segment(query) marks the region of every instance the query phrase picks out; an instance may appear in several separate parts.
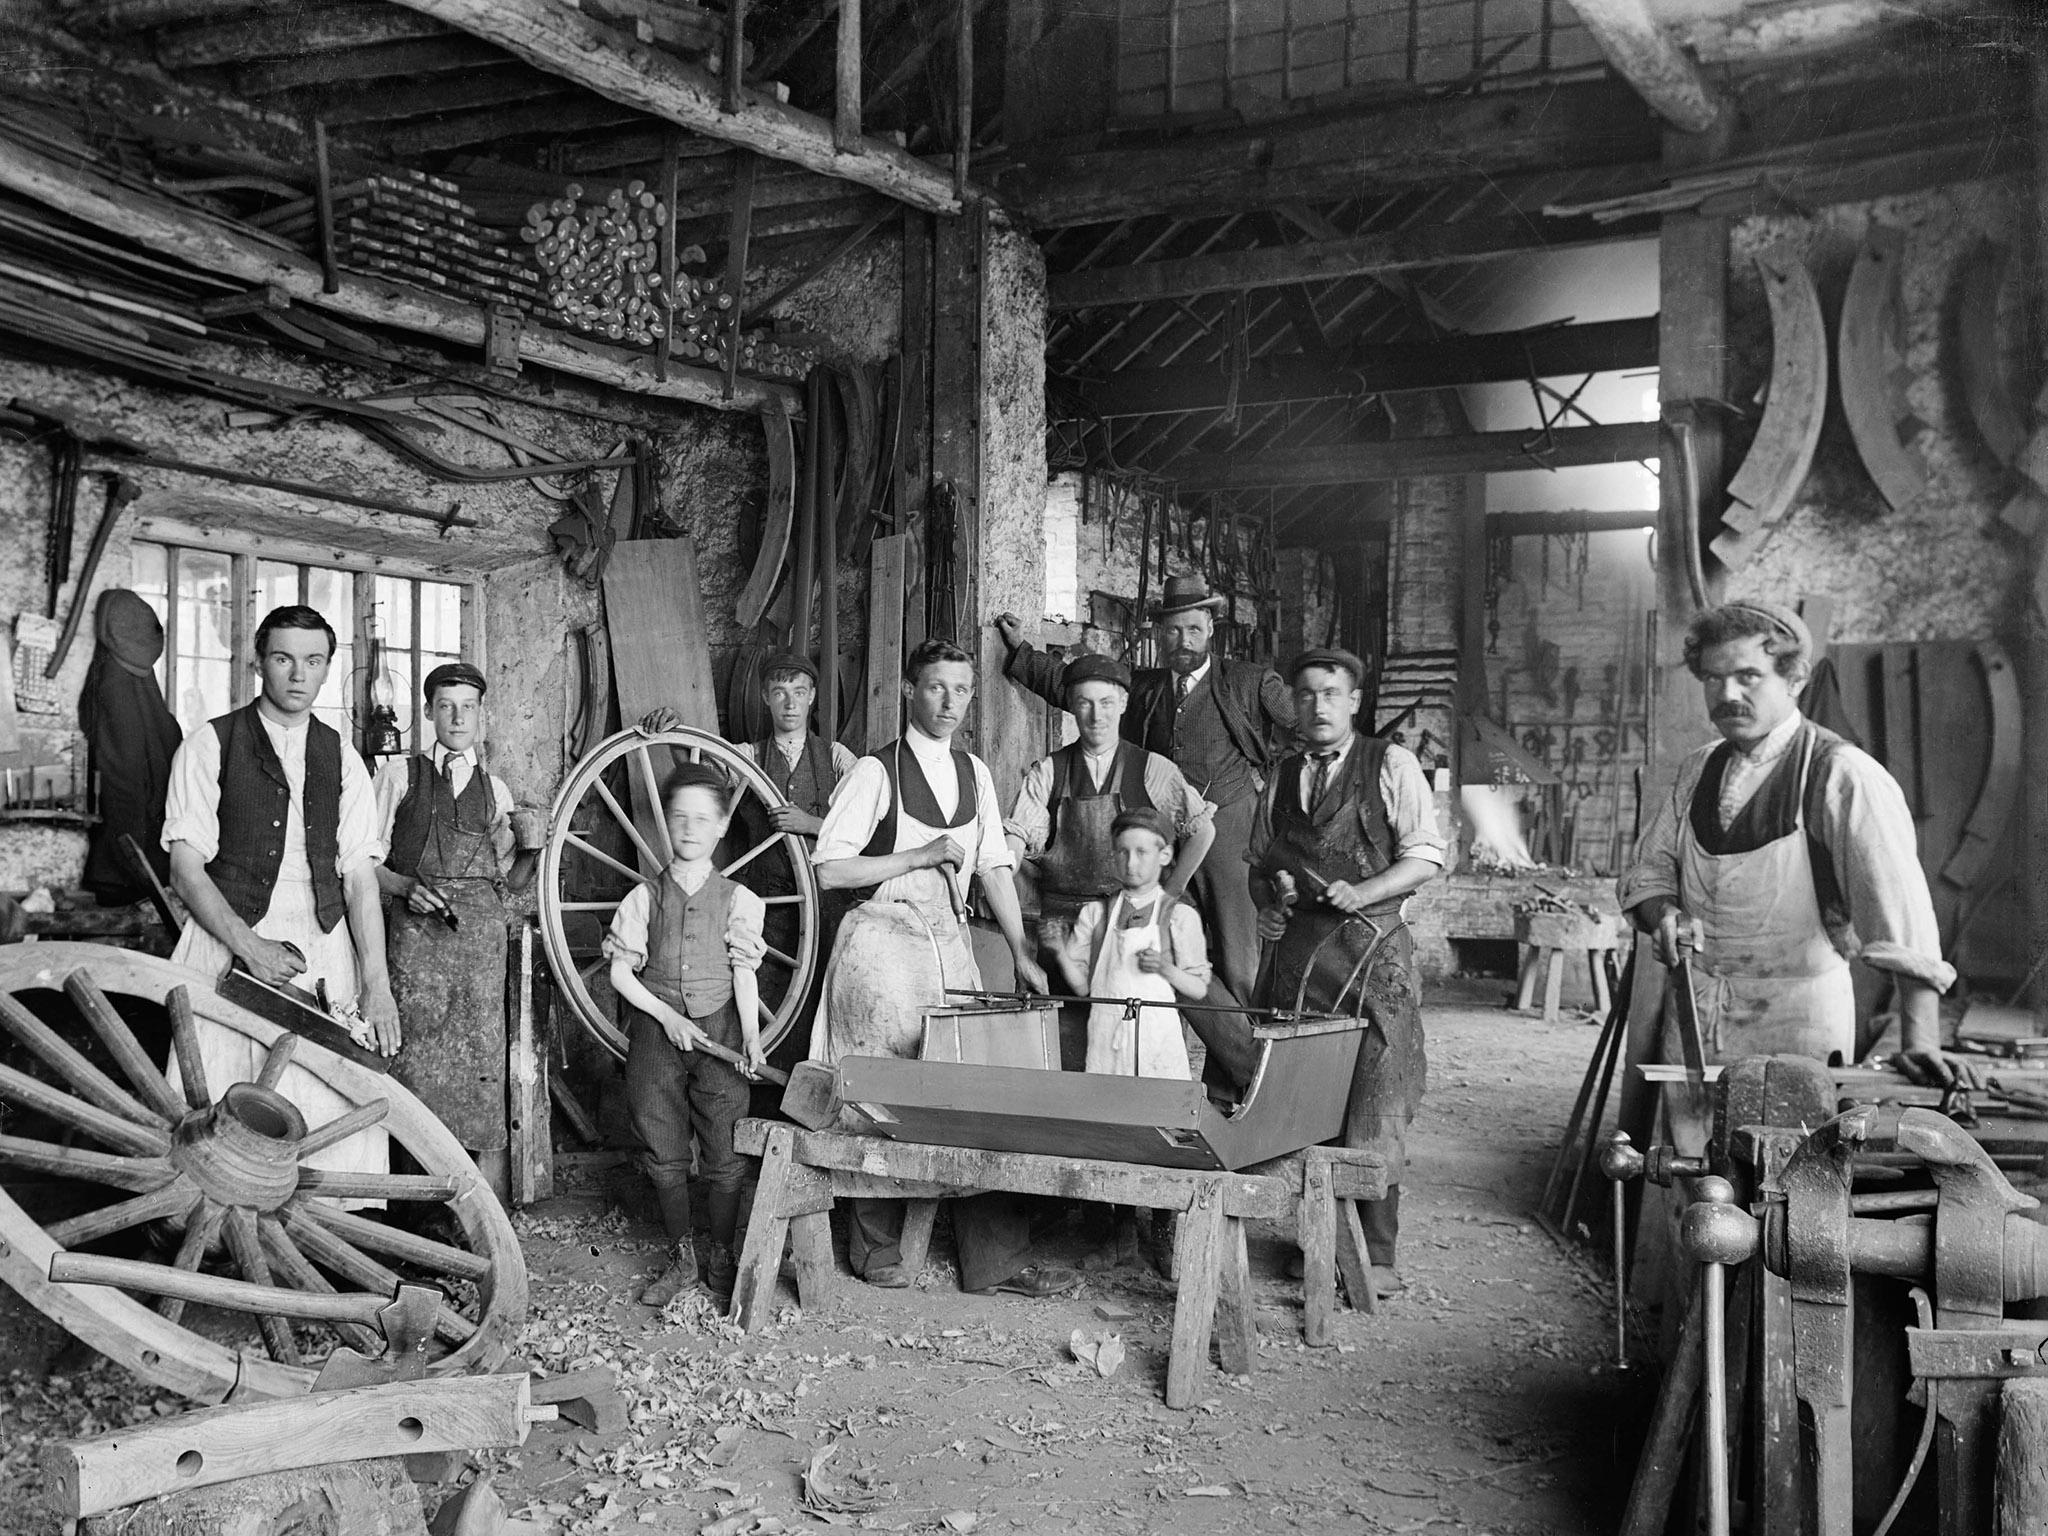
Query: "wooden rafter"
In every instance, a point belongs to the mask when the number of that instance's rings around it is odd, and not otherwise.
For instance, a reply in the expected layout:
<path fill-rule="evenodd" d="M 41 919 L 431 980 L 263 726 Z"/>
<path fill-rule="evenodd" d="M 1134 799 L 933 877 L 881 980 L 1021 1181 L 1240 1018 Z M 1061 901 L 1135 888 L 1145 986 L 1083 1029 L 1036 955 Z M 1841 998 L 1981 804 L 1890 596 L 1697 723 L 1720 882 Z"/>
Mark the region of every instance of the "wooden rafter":
<path fill-rule="evenodd" d="M 1647 0 L 1572 0 L 1573 8 L 1613 67 L 1636 88 L 1648 105 L 1674 127 L 1689 133 L 1702 133 L 1713 127 L 1724 108 L 1718 93 L 1706 82 L 1699 68 L 1651 13 Z"/>
<path fill-rule="evenodd" d="M 831 124 L 750 90 L 744 91 L 737 111 L 724 112 L 722 83 L 713 75 L 553 0 L 399 0 L 400 4 L 486 40 L 544 70 L 589 89 L 608 100 L 771 157 L 874 188 L 913 206 L 941 212 L 955 212 L 960 202 L 946 176 L 884 139 L 863 138 L 858 153 L 841 153 L 834 144 Z"/>
<path fill-rule="evenodd" d="M 448 29 L 437 21 L 383 3 L 315 8 L 292 8 L 224 21 L 204 23 L 159 33 L 154 42 L 158 60 L 167 70 L 241 64 L 253 59 L 293 57 L 306 54 L 334 52 L 377 44 L 445 36 Z"/>
<path fill-rule="evenodd" d="M 1432 476 L 1460 475 L 1648 460 L 1659 457 L 1659 424 L 1652 422 L 1555 429 L 1548 433 L 1533 430 L 1415 438 L 1331 448 L 1248 455 L 1237 453 L 1183 456 L 1170 469 L 1183 489 L 1219 490 L 1281 485 L 1348 484 Z"/>
<path fill-rule="evenodd" d="M 502 52 L 469 37 L 450 35 L 362 46 L 340 53 L 313 53 L 262 60 L 236 68 L 232 76 L 235 93 L 247 98 L 348 81 L 445 73 L 505 61 Z"/>

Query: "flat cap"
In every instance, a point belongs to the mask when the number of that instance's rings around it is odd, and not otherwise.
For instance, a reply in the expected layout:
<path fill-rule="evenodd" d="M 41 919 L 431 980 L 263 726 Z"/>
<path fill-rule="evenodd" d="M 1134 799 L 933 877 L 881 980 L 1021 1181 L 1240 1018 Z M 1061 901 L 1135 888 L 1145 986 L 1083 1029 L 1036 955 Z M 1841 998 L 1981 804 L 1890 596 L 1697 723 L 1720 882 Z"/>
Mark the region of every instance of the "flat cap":
<path fill-rule="evenodd" d="M 777 672 L 799 672 L 808 676 L 814 685 L 818 682 L 818 672 L 814 663 L 808 658 L 800 654 L 791 652 L 778 652 L 770 655 L 760 663 L 758 675 L 764 679 Z"/>
<path fill-rule="evenodd" d="M 1111 830 L 1112 838 L 1126 830 L 1141 829 L 1154 833 L 1170 848 L 1175 846 L 1176 840 L 1173 825 L 1164 813 L 1153 807 L 1131 807 L 1119 812 L 1112 821 Z"/>
<path fill-rule="evenodd" d="M 422 690 L 424 698 L 431 704 L 438 689 L 445 686 L 464 685 L 473 686 L 481 695 L 487 688 L 485 677 L 477 667 L 465 661 L 442 663 L 430 671 L 424 680 Z"/>
<path fill-rule="evenodd" d="M 1070 689 L 1079 684 L 1093 681 L 1113 683 L 1128 690 L 1131 685 L 1131 675 L 1129 669 L 1113 658 L 1095 653 L 1086 653 L 1066 663 L 1062 678 L 1062 689 Z"/>
<path fill-rule="evenodd" d="M 1784 637 L 1793 641 L 1801 654 L 1810 656 L 1815 646 L 1810 628 L 1794 609 L 1786 605 L 1768 601 L 1743 599 L 1722 604 L 1720 612 L 1753 617 L 1764 622 Z"/>
<path fill-rule="evenodd" d="M 1289 683 L 1293 683 L 1302 671 L 1314 667 L 1345 670 L 1352 677 L 1354 687 L 1362 686 L 1366 672 L 1365 664 L 1356 654 L 1340 648 L 1317 647 L 1300 652 L 1288 663 L 1285 674 Z"/>

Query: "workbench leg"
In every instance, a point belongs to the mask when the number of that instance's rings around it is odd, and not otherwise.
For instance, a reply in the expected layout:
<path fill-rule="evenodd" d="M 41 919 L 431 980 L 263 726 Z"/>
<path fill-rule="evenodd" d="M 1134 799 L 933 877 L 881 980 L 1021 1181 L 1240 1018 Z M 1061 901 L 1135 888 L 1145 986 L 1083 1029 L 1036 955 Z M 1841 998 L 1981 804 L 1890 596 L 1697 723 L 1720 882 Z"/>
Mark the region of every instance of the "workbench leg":
<path fill-rule="evenodd" d="M 1208 1353 L 1217 1302 L 1224 1219 L 1220 1184 L 1210 1183 L 1181 1217 L 1175 1253 L 1179 1276 L 1165 1397 L 1168 1407 L 1187 1408 L 1199 1401 L 1199 1388 L 1208 1368 Z"/>
<path fill-rule="evenodd" d="M 1351 1309 L 1365 1315 L 1377 1314 L 1377 1298 L 1372 1278 L 1369 1251 L 1355 1199 L 1344 1198 L 1336 1200 L 1336 1259 L 1338 1271 L 1342 1276 Z"/>
<path fill-rule="evenodd" d="M 1539 964 L 1542 953 L 1540 946 L 1530 944 L 1524 946 L 1518 976 L 1518 988 L 1515 1009 L 1521 1012 L 1528 1012 L 1533 1004 Z"/>
<path fill-rule="evenodd" d="M 1242 1376 L 1251 1375 L 1255 1364 L 1257 1336 L 1254 1305 L 1251 1291 L 1244 1221 L 1240 1217 L 1224 1217 L 1218 1261 L 1218 1297 L 1216 1324 L 1219 1363 L 1225 1372 Z"/>
<path fill-rule="evenodd" d="M 1605 951 L 1592 950 L 1587 952 L 1595 1012 L 1598 1019 L 1604 1021 L 1612 1010 L 1612 1000 L 1606 977 Z"/>
<path fill-rule="evenodd" d="M 837 1280 L 837 1266 L 832 1244 L 829 1213 L 809 1212 L 789 1219 L 790 1243 L 797 1281 L 798 1300 L 807 1313 L 818 1313 L 831 1305 Z"/>
<path fill-rule="evenodd" d="M 739 1261 L 730 1312 L 749 1333 L 772 1319 L 776 1284 L 792 1217 L 830 1211 L 832 1200 L 829 1180 L 816 1170 L 797 1165 L 793 1159 L 794 1127 L 774 1126 L 767 1135 L 755 1197 Z"/>
<path fill-rule="evenodd" d="M 900 1264 L 914 1282 L 925 1266 L 939 1202 L 935 1199 L 907 1199 L 899 1242 Z"/>
<path fill-rule="evenodd" d="M 1305 1342 L 1312 1347 L 1326 1347 L 1333 1342 L 1336 1278 L 1337 1215 L 1328 1162 L 1315 1157 L 1311 1148 L 1304 1156 L 1303 1192 L 1299 1212 L 1299 1230 L 1303 1256 L 1303 1330 Z"/>
<path fill-rule="evenodd" d="M 1548 964 L 1546 975 L 1543 1020 L 1546 1024 L 1557 1024 L 1559 1017 L 1565 961 L 1563 950 L 1554 948 L 1544 951 Z"/>

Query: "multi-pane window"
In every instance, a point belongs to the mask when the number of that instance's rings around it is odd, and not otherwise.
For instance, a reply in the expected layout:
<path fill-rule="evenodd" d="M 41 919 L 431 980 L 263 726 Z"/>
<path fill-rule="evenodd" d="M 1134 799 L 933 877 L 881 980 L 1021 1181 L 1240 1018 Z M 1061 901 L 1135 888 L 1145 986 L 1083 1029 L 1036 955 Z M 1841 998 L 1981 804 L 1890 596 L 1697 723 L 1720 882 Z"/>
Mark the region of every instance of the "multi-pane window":
<path fill-rule="evenodd" d="M 154 608 L 165 625 L 167 644 L 157 672 L 170 708 L 186 731 L 251 699 L 257 684 L 250 666 L 256 624 L 274 607 L 303 604 L 321 613 L 337 632 L 336 653 L 316 713 L 359 747 L 368 707 L 372 632 L 384 640 L 398 722 L 407 749 L 418 748 L 428 727 L 417 684 L 431 668 L 473 650 L 464 584 L 139 540 L 132 544 L 131 586 Z"/>

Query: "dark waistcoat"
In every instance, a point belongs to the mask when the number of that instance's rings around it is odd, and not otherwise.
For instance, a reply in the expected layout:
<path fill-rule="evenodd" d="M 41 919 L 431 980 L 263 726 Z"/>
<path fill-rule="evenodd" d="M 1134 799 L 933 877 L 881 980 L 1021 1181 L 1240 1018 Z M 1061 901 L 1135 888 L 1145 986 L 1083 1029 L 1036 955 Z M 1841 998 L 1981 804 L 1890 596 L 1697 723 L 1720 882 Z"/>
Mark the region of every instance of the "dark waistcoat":
<path fill-rule="evenodd" d="M 497 876 L 495 851 L 475 851 L 473 839 L 489 837 L 496 810 L 488 774 L 475 765 L 459 797 L 452 792 L 443 773 L 436 770 L 427 754 L 415 753 L 408 761 L 408 791 L 395 812 L 386 866 L 401 875 L 433 877 L 467 875 L 488 879 Z"/>
<path fill-rule="evenodd" d="M 831 795 L 838 781 L 830 744 L 815 732 L 806 733 L 802 751 L 793 765 L 769 737 L 756 744 L 756 758 L 761 769 L 790 803 L 808 814 L 822 818 L 828 809 Z"/>
<path fill-rule="evenodd" d="M 1290 756 L 1275 772 L 1269 808 L 1271 840 L 1259 866 L 1269 874 L 1284 868 L 1296 877 L 1304 907 L 1308 904 L 1315 882 L 1356 882 L 1381 873 L 1395 861 L 1394 838 L 1378 783 L 1388 744 L 1382 739 L 1362 736 L 1355 739 L 1340 770 L 1316 805 L 1306 812 L 1300 806 L 1302 780 L 1314 767 L 1306 753 Z M 1400 898 L 1368 910 L 1373 917 L 1399 913 Z"/>
<path fill-rule="evenodd" d="M 210 722 L 220 742 L 219 852 L 206 871 L 237 916 L 253 926 L 266 913 L 281 865 L 291 794 L 285 770 L 253 703 Z M 346 911 L 342 883 L 336 870 L 341 789 L 341 741 L 338 733 L 317 718 L 309 720 L 302 811 L 307 859 L 311 870 L 321 931 L 332 931 Z"/>

